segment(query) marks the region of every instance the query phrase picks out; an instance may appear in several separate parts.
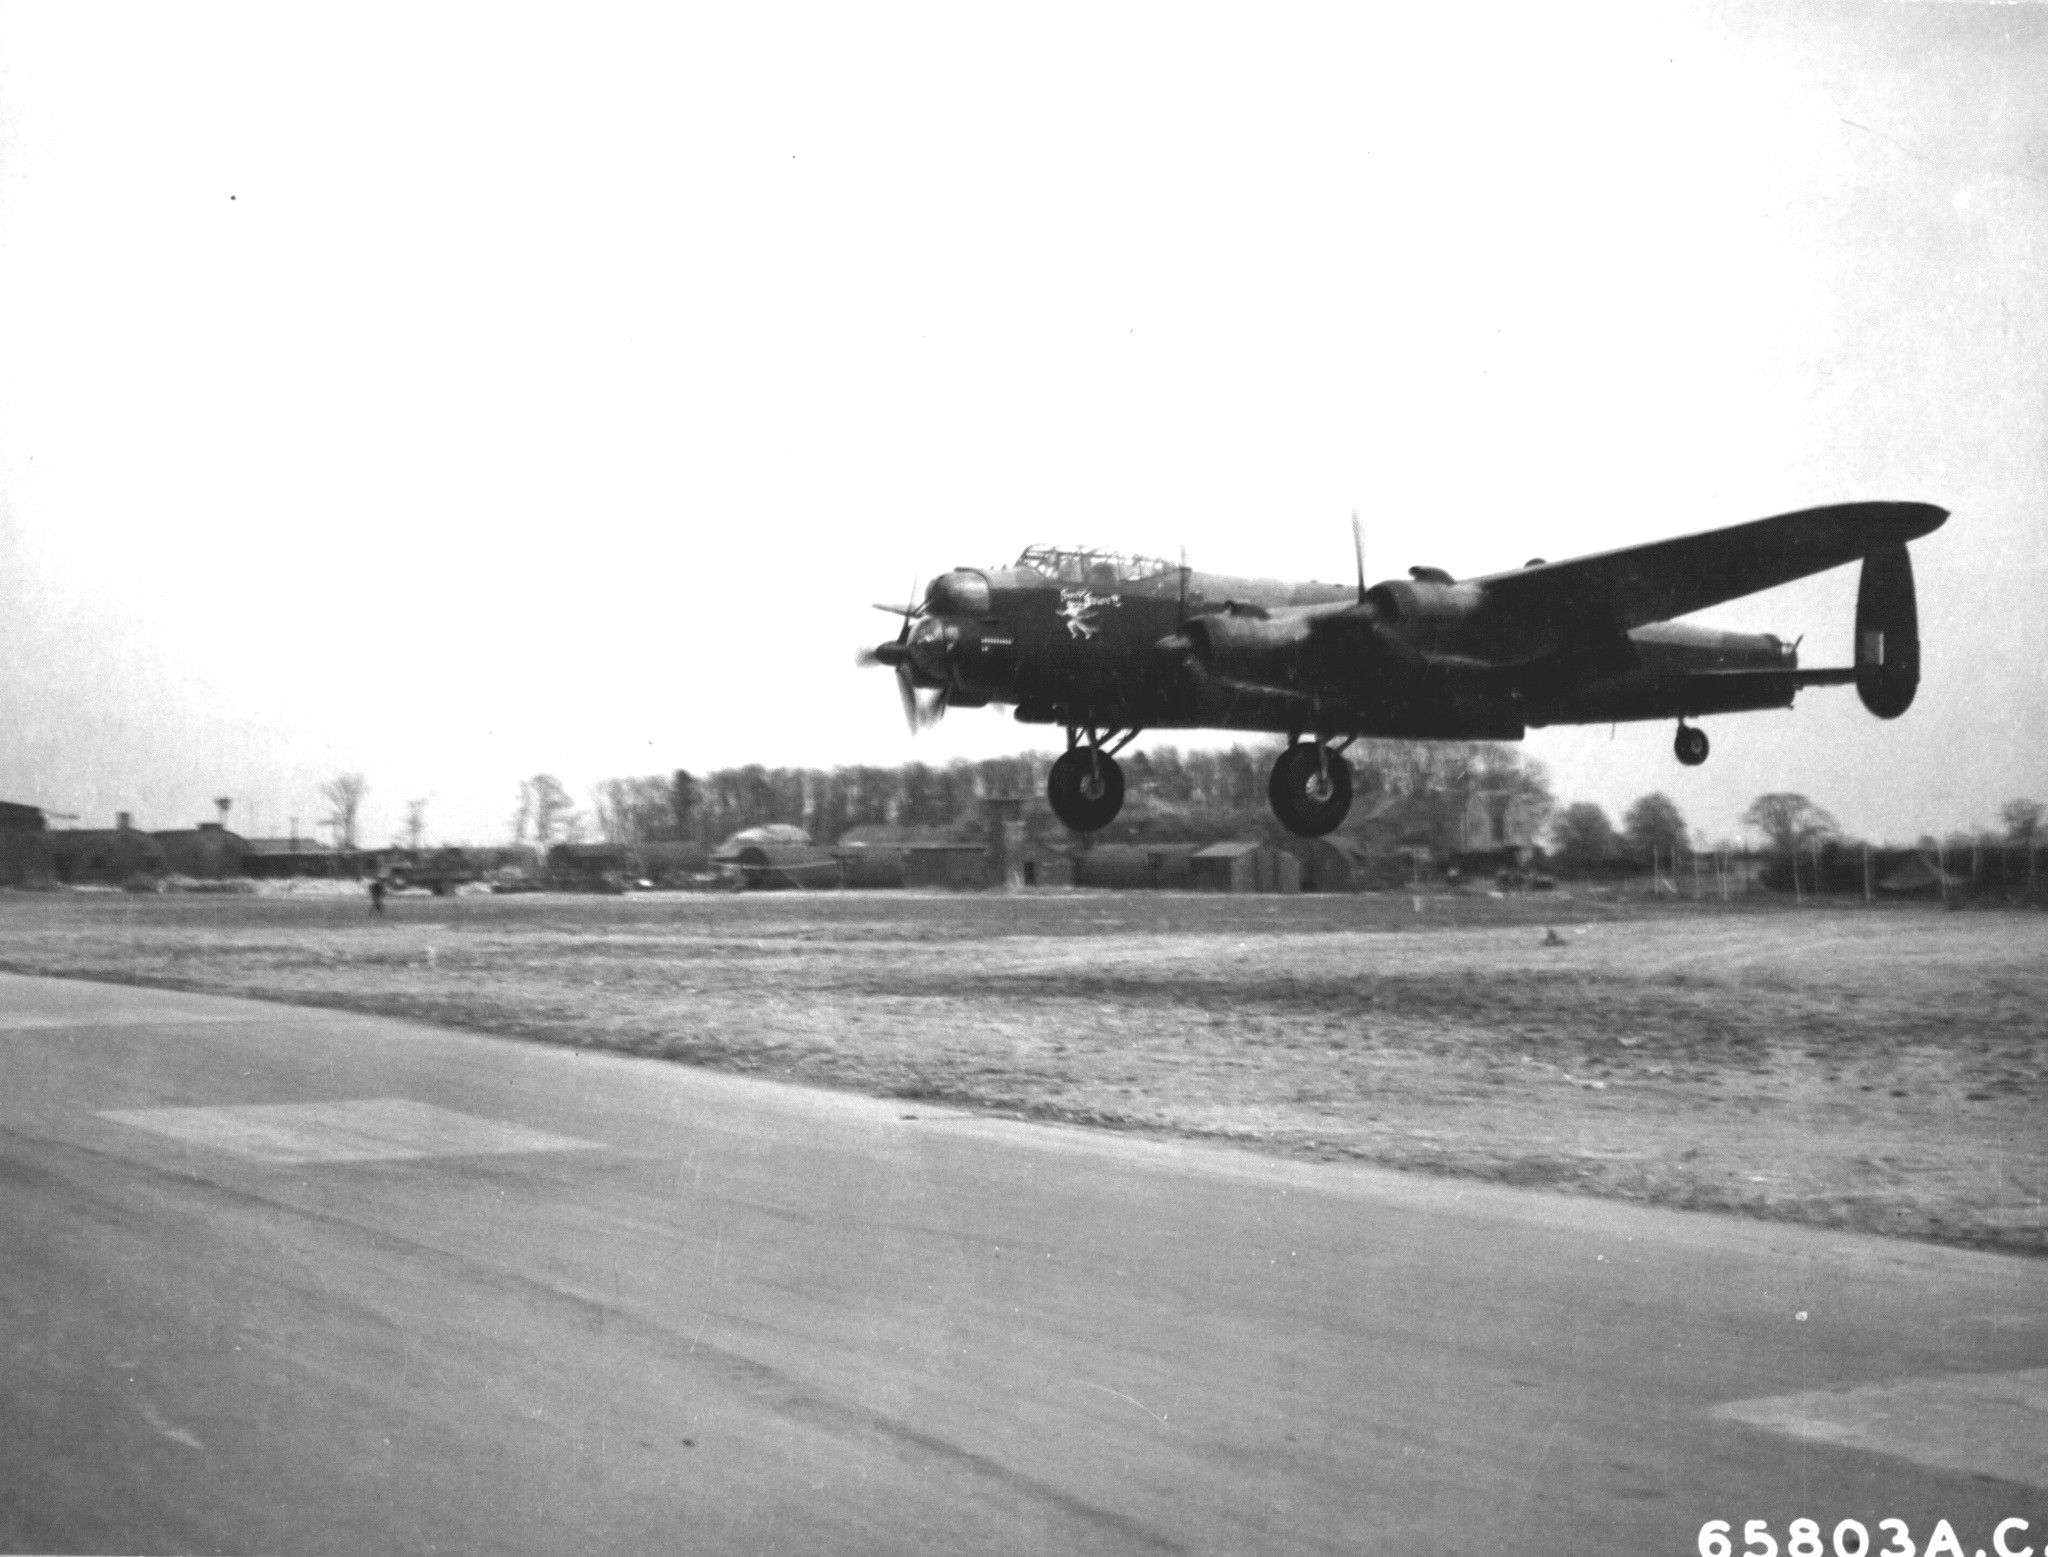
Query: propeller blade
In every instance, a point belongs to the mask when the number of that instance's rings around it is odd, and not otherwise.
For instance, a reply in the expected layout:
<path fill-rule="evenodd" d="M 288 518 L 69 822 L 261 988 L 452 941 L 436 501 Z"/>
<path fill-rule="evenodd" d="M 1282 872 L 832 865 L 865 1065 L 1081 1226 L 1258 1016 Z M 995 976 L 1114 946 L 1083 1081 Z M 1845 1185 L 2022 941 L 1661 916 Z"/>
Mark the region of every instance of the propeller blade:
<path fill-rule="evenodd" d="M 1360 605 L 1365 602 L 1367 590 L 1364 562 L 1362 528 L 1358 512 L 1354 507 L 1351 515 L 1357 569 L 1358 589 L 1358 598 Z"/>
<path fill-rule="evenodd" d="M 895 675 L 907 727 L 914 736 L 920 730 L 920 708 L 916 689 L 907 664 L 897 664 Z"/>
<path fill-rule="evenodd" d="M 914 735 L 933 724 L 943 715 L 948 693 L 942 688 L 935 703 L 928 703 L 921 694 L 911 662 L 910 638 L 913 625 L 926 614 L 917 599 L 917 580 L 913 578 L 910 604 L 905 606 L 875 605 L 876 609 L 902 617 L 902 625 L 896 640 L 876 646 L 857 649 L 855 657 L 856 666 L 886 665 L 893 669 L 907 728 Z"/>
<path fill-rule="evenodd" d="M 1186 621 L 1186 613 L 1188 574 L 1186 544 L 1182 544 L 1180 551 L 1178 612 L 1177 621 L 1184 626 Z"/>

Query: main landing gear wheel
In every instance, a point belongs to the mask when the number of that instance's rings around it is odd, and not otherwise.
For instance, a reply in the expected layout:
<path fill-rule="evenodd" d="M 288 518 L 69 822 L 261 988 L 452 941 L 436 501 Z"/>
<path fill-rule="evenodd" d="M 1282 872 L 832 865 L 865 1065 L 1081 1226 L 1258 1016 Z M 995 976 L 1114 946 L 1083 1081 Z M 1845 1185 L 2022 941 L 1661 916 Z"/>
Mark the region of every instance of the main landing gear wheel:
<path fill-rule="evenodd" d="M 1318 742 L 1309 741 L 1292 745 L 1276 760 L 1269 783 L 1269 797 L 1276 816 L 1288 830 L 1302 837 L 1319 837 L 1337 828 L 1348 812 L 1352 797 L 1352 775 L 1347 761 Z"/>
<path fill-rule="evenodd" d="M 1680 723 L 1674 742 L 1674 751 L 1679 763 L 1690 767 L 1702 765 L 1709 755 L 1710 744 L 1705 731 Z"/>
<path fill-rule="evenodd" d="M 1047 783 L 1048 800 L 1056 818 L 1073 831 L 1087 833 L 1106 827 L 1117 815 L 1124 800 L 1125 782 L 1118 762 L 1093 747 L 1077 747 L 1066 752 L 1052 764 Z"/>

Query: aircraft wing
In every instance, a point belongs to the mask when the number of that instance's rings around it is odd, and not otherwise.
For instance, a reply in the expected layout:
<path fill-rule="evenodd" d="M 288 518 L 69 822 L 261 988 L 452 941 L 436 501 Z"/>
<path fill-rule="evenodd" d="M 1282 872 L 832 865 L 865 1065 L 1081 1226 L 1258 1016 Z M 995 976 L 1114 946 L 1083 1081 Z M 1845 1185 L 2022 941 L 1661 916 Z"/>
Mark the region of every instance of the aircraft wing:
<path fill-rule="evenodd" d="M 1926 503 L 1869 502 L 1808 509 L 1721 529 L 1473 579 L 1483 591 L 1487 610 L 1527 626 L 1597 619 L 1623 632 L 1648 624 L 1668 620 L 1858 560 L 1875 549 L 1925 536 L 1946 521 L 1947 510 Z"/>

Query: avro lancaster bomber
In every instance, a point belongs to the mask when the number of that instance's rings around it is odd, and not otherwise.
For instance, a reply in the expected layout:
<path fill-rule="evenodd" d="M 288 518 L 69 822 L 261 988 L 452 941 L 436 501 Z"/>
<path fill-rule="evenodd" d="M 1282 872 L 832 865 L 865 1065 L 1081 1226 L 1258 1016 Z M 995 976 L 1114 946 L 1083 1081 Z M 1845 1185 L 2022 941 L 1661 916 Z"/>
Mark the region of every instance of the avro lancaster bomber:
<path fill-rule="evenodd" d="M 1283 733 L 1289 742 L 1273 767 L 1268 793 L 1279 821 L 1300 836 L 1324 835 L 1344 820 L 1352 793 L 1343 751 L 1357 737 L 1516 741 L 1532 726 L 1675 719 L 1678 762 L 1704 763 L 1709 739 L 1688 721 L 1716 714 L 1789 707 L 1803 686 L 1853 684 L 1873 715 L 1895 719 L 1911 705 L 1920 678 L 1917 609 L 1907 543 L 1939 528 L 1948 512 L 1922 503 L 1870 502 L 1811 509 L 1704 533 L 1459 581 L 1431 566 L 1367 588 L 1359 535 L 1357 587 L 1215 576 L 1167 561 L 1087 549 L 1029 548 L 1009 568 L 955 569 L 933 580 L 919 602 L 879 608 L 903 616 L 901 633 L 862 657 L 894 668 L 911 729 L 934 723 L 949 708 L 1013 704 L 1018 721 L 1064 726 L 1068 749 L 1051 767 L 1047 798 L 1064 825 L 1085 833 L 1109 824 L 1125 796 L 1116 754 L 1143 730 L 1204 728 Z M 1862 564 L 1851 666 L 1800 669 L 1796 642 L 1675 622 L 1671 619 L 1859 560 Z"/>

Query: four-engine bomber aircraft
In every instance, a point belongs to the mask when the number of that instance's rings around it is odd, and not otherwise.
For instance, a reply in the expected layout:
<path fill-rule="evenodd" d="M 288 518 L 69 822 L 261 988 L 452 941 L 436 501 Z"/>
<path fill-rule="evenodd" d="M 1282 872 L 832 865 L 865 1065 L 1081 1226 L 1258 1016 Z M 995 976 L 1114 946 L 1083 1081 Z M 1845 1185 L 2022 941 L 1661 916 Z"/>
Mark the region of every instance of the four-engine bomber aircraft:
<path fill-rule="evenodd" d="M 1052 766 L 1047 789 L 1054 814 L 1076 832 L 1103 828 L 1120 810 L 1125 786 L 1115 755 L 1144 729 L 1214 728 L 1287 734 L 1268 787 L 1275 814 L 1295 834 L 1317 837 L 1339 825 L 1351 804 L 1351 770 L 1338 756 L 1357 737 L 1520 740 L 1528 727 L 1676 718 L 1676 758 L 1690 766 L 1706 761 L 1707 735 L 1685 721 L 1712 714 L 1789 707 L 1802 686 L 1853 683 L 1871 713 L 1890 720 L 1908 709 L 1920 680 L 1917 611 L 1907 543 L 1941 526 L 1947 510 L 1921 503 L 1870 502 L 1811 509 L 1699 534 L 1461 581 L 1431 566 L 1367 588 L 1357 522 L 1358 587 L 1220 577 L 1163 561 L 1086 549 L 1028 548 L 1010 568 L 956 569 L 933 580 L 920 603 L 878 608 L 903 616 L 902 633 L 862 657 L 894 668 L 913 731 L 957 707 L 1013 704 L 1018 721 L 1064 725 L 1068 749 Z M 1670 619 L 1862 559 L 1852 667 L 1800 670 L 1796 642 L 1675 623 Z"/>

